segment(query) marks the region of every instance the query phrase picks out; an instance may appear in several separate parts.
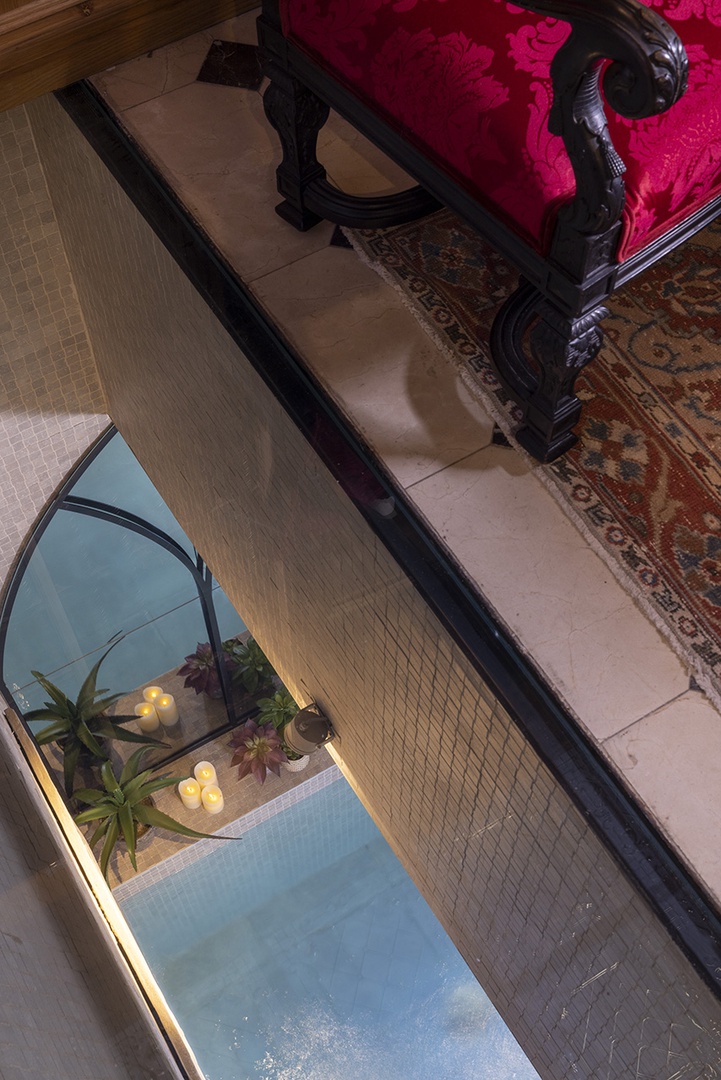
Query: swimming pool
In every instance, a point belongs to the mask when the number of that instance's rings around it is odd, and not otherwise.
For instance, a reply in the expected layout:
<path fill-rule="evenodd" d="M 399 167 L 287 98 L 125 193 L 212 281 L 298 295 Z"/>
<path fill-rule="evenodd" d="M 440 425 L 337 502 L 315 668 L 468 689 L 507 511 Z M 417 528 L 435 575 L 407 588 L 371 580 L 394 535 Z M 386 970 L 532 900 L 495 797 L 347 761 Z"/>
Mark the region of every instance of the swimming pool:
<path fill-rule="evenodd" d="M 290 793 L 265 806 L 266 819 L 255 825 L 256 816 L 236 822 L 243 841 L 205 847 L 210 853 L 178 868 L 145 886 L 142 875 L 116 893 L 122 909 L 208 1080 L 499 1080 L 538 1080 L 538 1076 L 356 796 L 334 767 Z"/>

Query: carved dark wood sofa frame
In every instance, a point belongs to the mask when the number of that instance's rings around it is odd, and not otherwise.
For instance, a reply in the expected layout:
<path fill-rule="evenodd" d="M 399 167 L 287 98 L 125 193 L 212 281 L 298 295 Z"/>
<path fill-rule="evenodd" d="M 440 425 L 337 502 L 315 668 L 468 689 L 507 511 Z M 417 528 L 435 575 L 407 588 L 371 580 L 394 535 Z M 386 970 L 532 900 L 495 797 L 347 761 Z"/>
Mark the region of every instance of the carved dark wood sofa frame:
<path fill-rule="evenodd" d="M 276 175 L 283 200 L 276 211 L 299 230 L 309 229 L 322 218 L 349 227 L 381 227 L 410 221 L 443 205 L 458 213 L 519 270 L 521 284 L 496 317 L 489 345 L 501 382 L 524 412 L 517 439 L 538 461 L 552 461 L 577 441 L 573 430 L 582 409 L 573 389 L 578 372 L 596 356 L 603 340 L 600 322 L 607 313 L 604 303 L 613 291 L 710 222 L 721 210 L 719 196 L 621 263 L 615 258 L 625 197 L 624 166 L 610 141 L 603 97 L 619 115 L 635 120 L 668 110 L 686 90 L 688 67 L 687 56 L 676 32 L 650 8 L 635 0 L 513 0 L 518 8 L 571 23 L 572 33 L 556 52 L 551 68 L 554 99 L 549 118 L 550 131 L 562 137 L 576 180 L 576 197 L 559 211 L 548 253 L 542 256 L 397 130 L 283 35 L 277 0 L 265 0 L 258 24 L 262 58 L 270 83 L 265 95 L 266 114 L 282 140 L 283 158 Z M 332 187 L 316 157 L 316 136 L 327 118 L 331 106 L 410 174 L 420 185 L 404 193 L 367 199 L 347 195 Z M 468 0 L 479 5 L 494 0 Z"/>

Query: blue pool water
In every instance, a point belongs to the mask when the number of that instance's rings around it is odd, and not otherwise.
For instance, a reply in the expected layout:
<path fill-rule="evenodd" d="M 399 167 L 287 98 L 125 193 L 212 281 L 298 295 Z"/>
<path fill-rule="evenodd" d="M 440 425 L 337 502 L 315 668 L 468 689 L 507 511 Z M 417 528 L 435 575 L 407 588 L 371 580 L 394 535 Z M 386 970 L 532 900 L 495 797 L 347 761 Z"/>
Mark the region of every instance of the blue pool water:
<path fill-rule="evenodd" d="M 539 1080 L 535 1072 L 451 942 L 348 785 L 341 778 L 245 832 L 242 840 L 216 844 L 210 854 L 120 902 L 124 913 L 206 1076 L 212 1080 L 509 1080 Z"/>

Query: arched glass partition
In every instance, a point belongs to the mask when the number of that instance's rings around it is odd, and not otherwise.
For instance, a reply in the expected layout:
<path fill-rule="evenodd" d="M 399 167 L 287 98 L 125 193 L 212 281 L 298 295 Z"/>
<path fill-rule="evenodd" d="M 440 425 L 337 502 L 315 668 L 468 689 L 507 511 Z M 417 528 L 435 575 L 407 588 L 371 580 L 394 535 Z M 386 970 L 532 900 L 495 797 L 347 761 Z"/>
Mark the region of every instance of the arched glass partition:
<path fill-rule="evenodd" d="M 108 710 L 109 716 L 134 714 L 148 685 L 157 685 L 174 698 L 179 721 L 156 728 L 153 735 L 166 745 L 148 752 L 147 764 L 160 765 L 213 737 L 255 712 L 258 690 L 269 687 L 273 669 L 266 669 L 255 694 L 249 692 L 240 660 L 250 635 L 241 619 L 120 435 L 110 428 L 78 466 L 38 524 L 9 584 L 0 615 L 0 663 L 3 694 L 19 715 L 26 717 L 48 700 L 48 692 L 32 673 L 37 671 L 74 702 L 90 670 L 104 655 L 97 686 L 121 697 Z M 49 723 L 47 718 L 27 721 L 35 736 Z M 125 724 L 127 730 L 141 733 L 144 729 L 139 719 Z M 122 743 L 124 758 L 135 746 Z"/>

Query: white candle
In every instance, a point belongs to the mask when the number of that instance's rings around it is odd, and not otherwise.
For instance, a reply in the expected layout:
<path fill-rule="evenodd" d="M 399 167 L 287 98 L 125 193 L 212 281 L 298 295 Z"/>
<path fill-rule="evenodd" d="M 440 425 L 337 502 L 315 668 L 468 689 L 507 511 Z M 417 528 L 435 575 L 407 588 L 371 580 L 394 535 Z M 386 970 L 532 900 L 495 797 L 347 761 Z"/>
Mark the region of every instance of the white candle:
<path fill-rule="evenodd" d="M 211 784 L 202 788 L 201 796 L 203 806 L 207 812 L 213 815 L 220 813 L 224 807 L 224 798 L 221 790 L 216 784 Z"/>
<path fill-rule="evenodd" d="M 209 785 L 216 785 L 217 781 L 217 775 L 216 770 L 212 763 L 207 761 L 200 761 L 194 768 L 194 776 L 203 789 Z"/>
<path fill-rule="evenodd" d="M 143 692 L 143 696 L 146 702 L 155 703 L 156 699 L 163 695 L 163 691 L 161 687 L 153 685 L 145 688 Z"/>
<path fill-rule="evenodd" d="M 189 778 L 180 782 L 178 786 L 178 792 L 182 801 L 184 806 L 188 809 L 198 809 L 201 805 L 201 788 L 199 783 L 194 778 Z"/>
<path fill-rule="evenodd" d="M 147 733 L 157 730 L 160 725 L 160 722 L 154 705 L 146 701 L 136 705 L 134 710 L 138 719 L 137 723 L 141 731 Z"/>
<path fill-rule="evenodd" d="M 179 717 L 177 708 L 173 696 L 169 694 L 163 694 L 155 699 L 154 706 L 160 721 L 165 727 L 169 727 L 178 722 Z"/>

